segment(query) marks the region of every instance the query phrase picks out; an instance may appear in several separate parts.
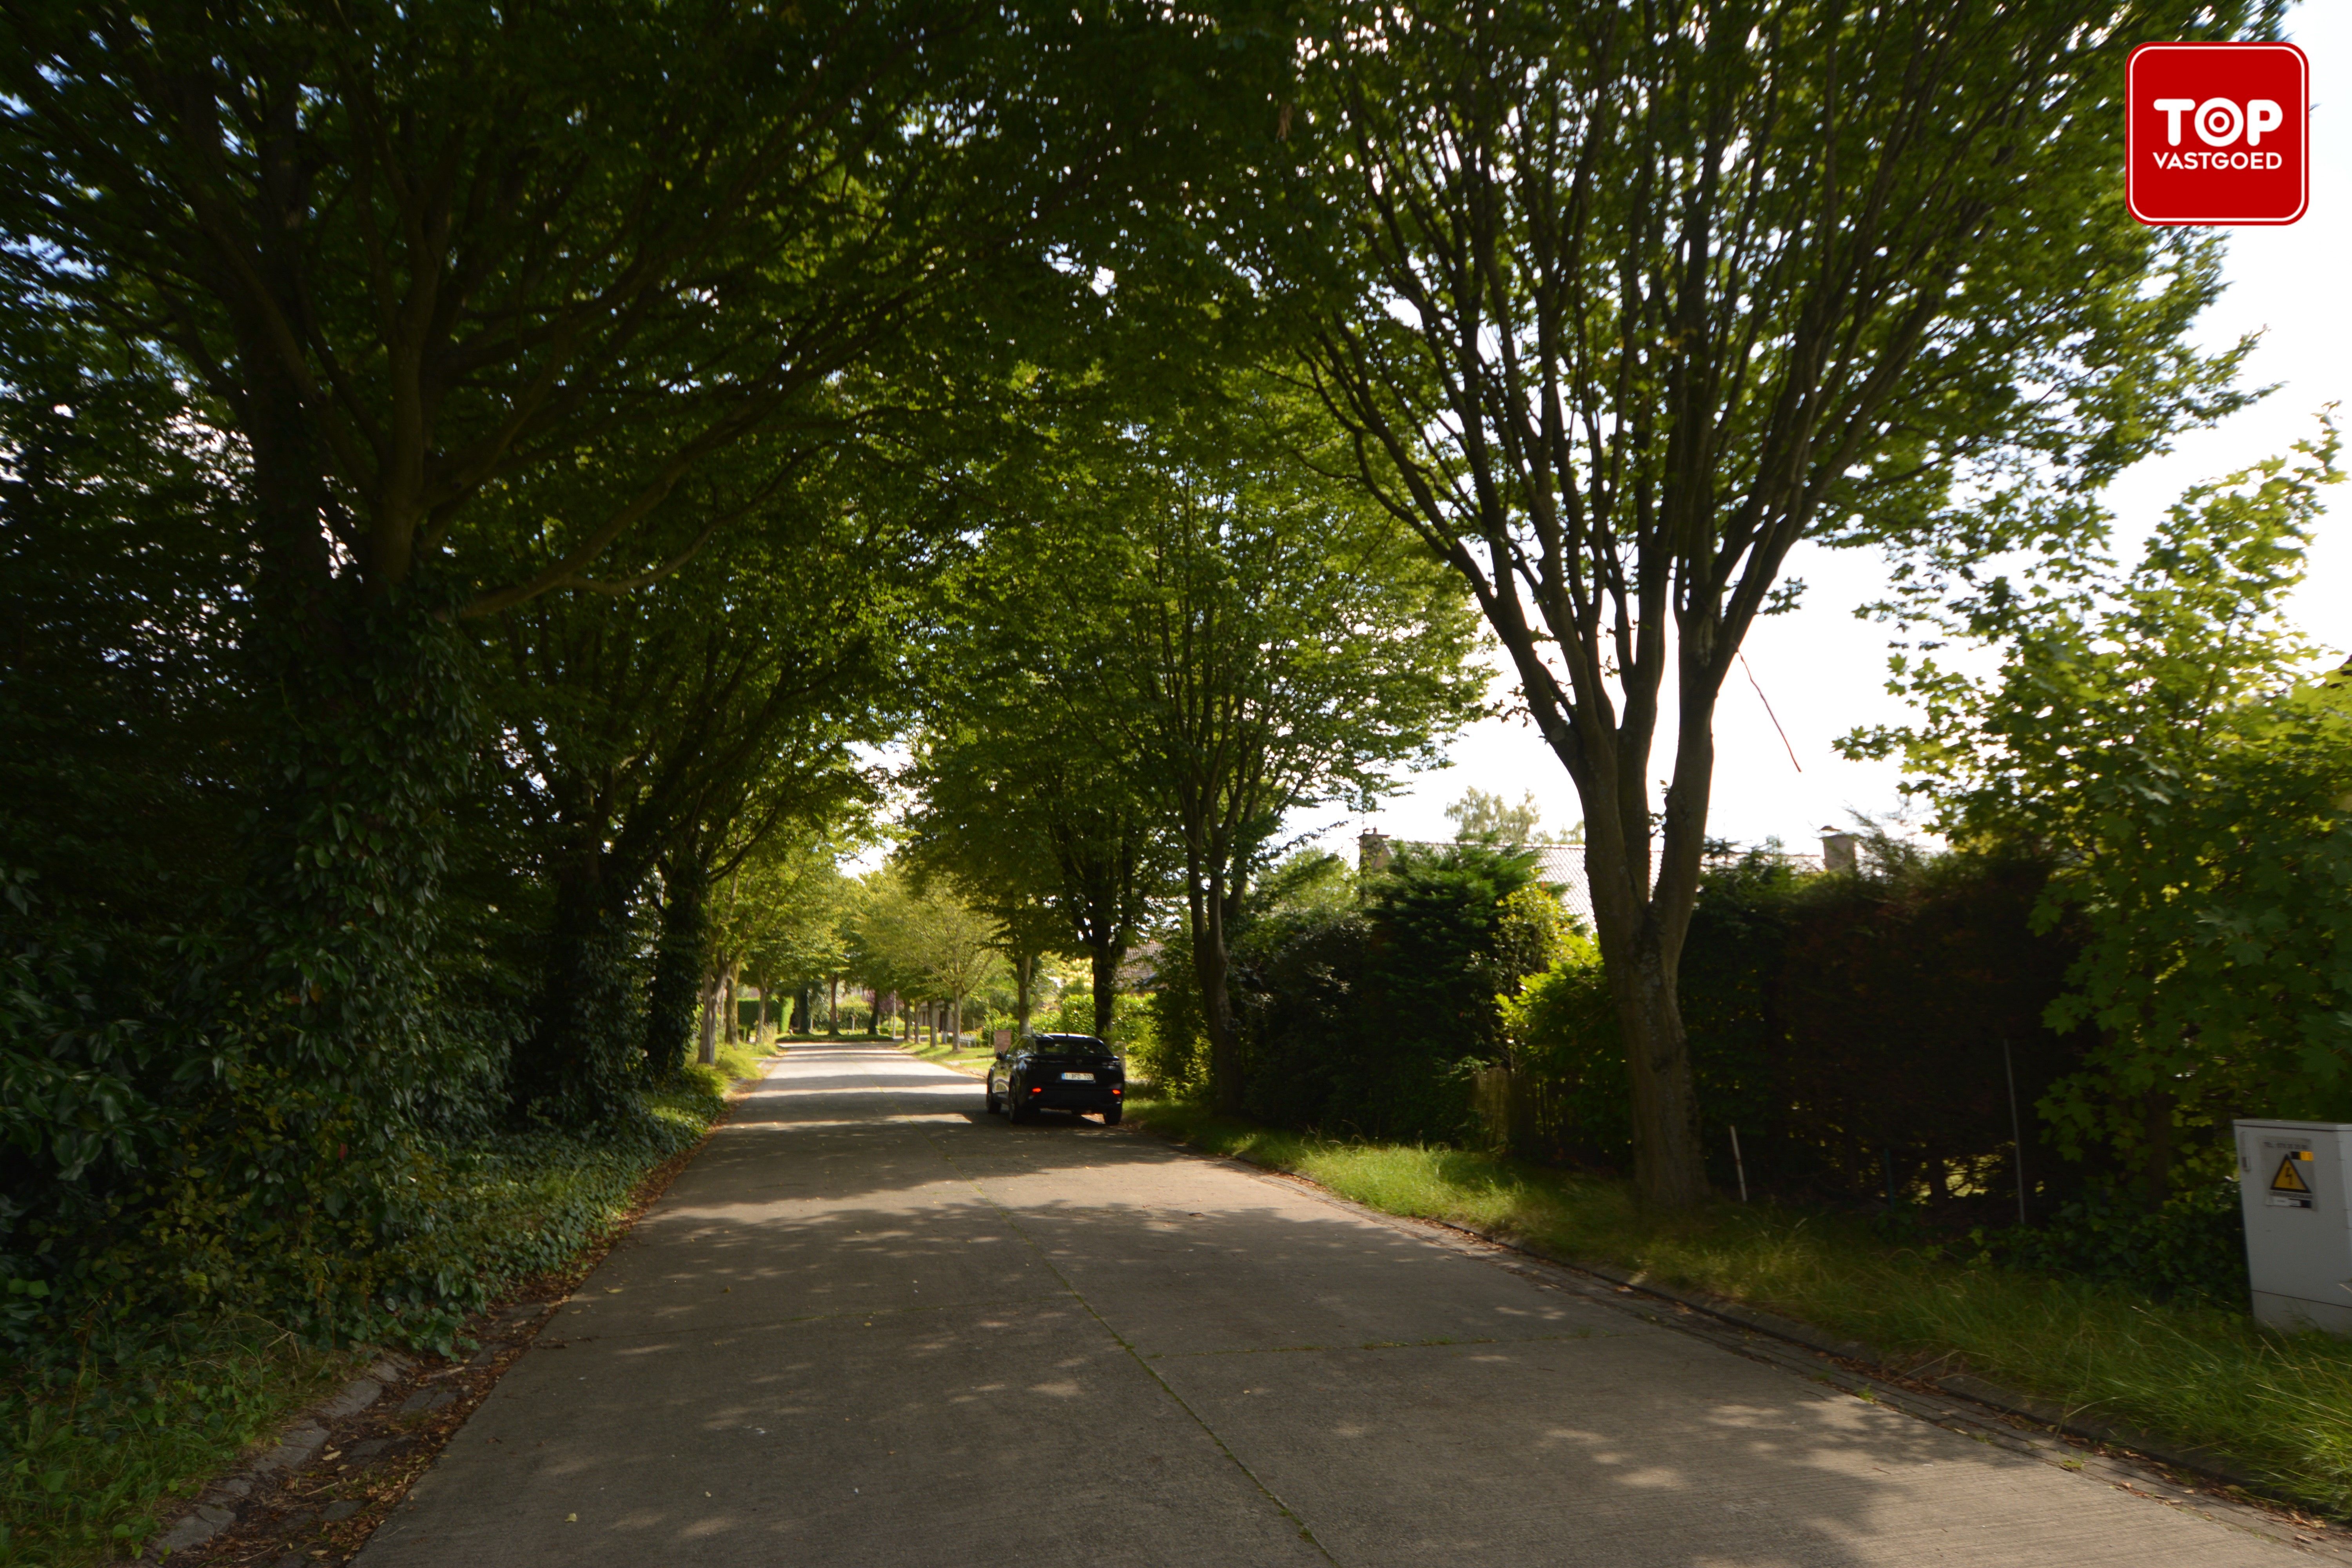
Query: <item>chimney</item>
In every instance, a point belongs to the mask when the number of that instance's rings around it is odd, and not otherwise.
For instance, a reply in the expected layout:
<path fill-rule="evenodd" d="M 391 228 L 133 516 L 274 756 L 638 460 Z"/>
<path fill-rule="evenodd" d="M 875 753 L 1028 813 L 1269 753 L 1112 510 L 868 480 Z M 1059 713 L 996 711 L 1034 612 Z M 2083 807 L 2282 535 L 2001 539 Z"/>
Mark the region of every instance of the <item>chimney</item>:
<path fill-rule="evenodd" d="M 1853 874 L 1858 871 L 1857 836 L 1826 826 L 1820 830 L 1824 871 Z"/>
<path fill-rule="evenodd" d="M 1389 839 L 1376 830 L 1367 829 L 1359 836 L 1359 877 L 1370 877 L 1386 869 L 1392 858 Z"/>

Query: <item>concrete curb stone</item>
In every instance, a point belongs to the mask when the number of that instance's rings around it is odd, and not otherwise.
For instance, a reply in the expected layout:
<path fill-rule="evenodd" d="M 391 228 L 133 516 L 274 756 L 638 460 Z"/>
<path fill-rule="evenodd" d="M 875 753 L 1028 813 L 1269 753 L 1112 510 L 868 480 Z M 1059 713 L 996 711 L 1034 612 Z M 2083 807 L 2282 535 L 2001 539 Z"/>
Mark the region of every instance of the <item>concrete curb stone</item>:
<path fill-rule="evenodd" d="M 373 1405 L 382 1395 L 386 1384 L 399 1382 L 414 1363 L 400 1355 L 385 1355 L 336 1394 L 315 1405 L 284 1430 L 277 1443 L 237 1470 L 211 1485 L 185 1514 L 149 1537 L 140 1549 L 137 1561 L 156 1563 L 201 1545 L 236 1521 L 237 1515 L 231 1504 L 250 1496 L 257 1482 L 283 1470 L 298 1468 L 318 1453 L 328 1438 L 328 1423 L 358 1414 Z"/>

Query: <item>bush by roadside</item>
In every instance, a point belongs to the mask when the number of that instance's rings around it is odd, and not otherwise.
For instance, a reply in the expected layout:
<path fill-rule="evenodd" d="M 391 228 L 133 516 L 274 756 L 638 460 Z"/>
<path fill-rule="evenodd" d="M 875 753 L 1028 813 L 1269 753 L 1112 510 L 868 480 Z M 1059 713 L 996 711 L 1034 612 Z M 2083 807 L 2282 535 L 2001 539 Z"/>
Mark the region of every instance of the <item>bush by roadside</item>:
<path fill-rule="evenodd" d="M 1769 1205 L 1715 1204 L 1669 1214 L 1640 1205 L 1627 1184 L 1443 1147 L 1329 1141 L 1219 1117 L 1189 1103 L 1143 1100 L 1128 1106 L 1129 1121 L 1216 1152 L 1303 1175 L 1370 1208 L 1448 1223 L 1567 1257 L 1612 1263 L 1667 1283 L 1721 1295 L 1896 1352 L 1950 1357 L 1948 1366 L 2189 1447 L 2210 1448 L 2287 1494 L 2339 1518 L 2352 1512 L 2352 1344 L 2315 1333 L 2288 1336 L 2258 1328 L 2242 1309 L 2193 1292 L 2165 1300 L 2113 1281 L 2050 1274 L 1987 1256 L 1981 1248 L 1894 1237 L 1866 1215 Z"/>
<path fill-rule="evenodd" d="M 264 1318 L 236 1311 L 156 1319 L 141 1313 L 108 1314 L 100 1301 L 62 1324 L 22 1310 L 40 1304 L 19 1296 L 8 1327 L 8 1368 L 0 1391 L 0 1568 L 100 1563 L 126 1555 L 152 1530 L 172 1498 L 190 1496 L 249 1445 L 327 1393 L 375 1353 L 373 1347 L 320 1344 Z M 449 1152 L 439 1164 L 444 1189 L 430 1234 L 417 1239 L 414 1268 L 429 1273 L 441 1300 L 487 1304 L 528 1275 L 559 1268 L 602 1238 L 629 1210 L 633 1194 L 649 1173 L 698 1142 L 723 1110 L 731 1080 L 753 1073 L 757 1058 L 730 1050 L 717 1068 L 689 1067 L 669 1089 L 646 1097 L 646 1113 L 625 1136 L 527 1131 L 487 1138 Z"/>

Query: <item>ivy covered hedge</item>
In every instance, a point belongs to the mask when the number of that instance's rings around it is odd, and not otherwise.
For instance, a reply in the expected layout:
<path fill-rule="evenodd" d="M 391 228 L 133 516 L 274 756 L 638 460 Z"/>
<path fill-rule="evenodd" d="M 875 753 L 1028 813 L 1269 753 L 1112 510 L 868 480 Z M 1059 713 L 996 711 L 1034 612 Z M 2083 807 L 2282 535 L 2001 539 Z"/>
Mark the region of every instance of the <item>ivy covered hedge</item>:
<path fill-rule="evenodd" d="M 318 1332 L 291 1333 L 285 1321 L 217 1290 L 178 1311 L 157 1311 L 150 1296 L 79 1297 L 73 1321 L 58 1321 L 46 1282 L 23 1281 L 0 1305 L 0 1565 L 93 1559 L 154 1529 L 163 1500 L 216 1469 L 308 1400 L 319 1396 L 347 1361 Z M 387 1337 L 446 1349 L 465 1313 L 487 1305 L 530 1275 L 562 1268 L 625 1216 L 646 1175 L 698 1142 L 725 1104 L 726 1079 L 712 1068 L 688 1068 L 670 1089 L 646 1099 L 645 1116 L 624 1131 L 596 1135 L 546 1129 L 485 1132 L 420 1167 L 417 1212 L 433 1219 L 362 1254 L 379 1280 L 377 1328 Z M 323 1259 L 311 1254 L 292 1266 L 318 1268 Z M 231 1263 L 222 1283 L 245 1278 Z"/>

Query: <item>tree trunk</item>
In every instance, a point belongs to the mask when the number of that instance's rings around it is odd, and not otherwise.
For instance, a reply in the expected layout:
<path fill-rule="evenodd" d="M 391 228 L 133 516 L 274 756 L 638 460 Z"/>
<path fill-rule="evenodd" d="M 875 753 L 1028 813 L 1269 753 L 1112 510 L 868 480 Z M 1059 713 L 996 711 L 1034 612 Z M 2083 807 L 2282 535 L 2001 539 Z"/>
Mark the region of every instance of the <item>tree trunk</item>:
<path fill-rule="evenodd" d="M 963 1008 L 964 994 L 960 991 L 953 996 L 950 1017 L 950 1050 L 961 1049 L 963 1028 Z"/>
<path fill-rule="evenodd" d="M 576 845 L 552 867 L 553 915 L 544 945 L 528 1035 L 519 1043 L 509 1066 L 509 1107 L 519 1117 L 544 1116 L 562 1122 L 594 1121 L 625 1098 L 637 1046 L 630 1004 L 629 925 L 625 896 L 609 884 L 606 859 L 596 845 Z"/>
<path fill-rule="evenodd" d="M 1228 906 L 1239 900 L 1227 896 L 1213 878 L 1204 889 L 1196 878 L 1192 892 L 1191 904 L 1195 975 L 1200 986 L 1204 1031 L 1209 1040 L 1212 1100 L 1216 1109 L 1229 1114 L 1239 1113 L 1244 1097 L 1239 1044 L 1233 1022 L 1228 979 L 1229 959 L 1226 940 Z"/>
<path fill-rule="evenodd" d="M 739 1011 L 736 968 L 730 963 L 725 976 L 723 989 L 722 1016 L 723 1037 L 728 1045 L 739 1044 Z"/>
<path fill-rule="evenodd" d="M 1630 965 L 1604 963 L 1625 1047 L 1634 1125 L 1647 1134 L 1635 1142 L 1635 1183 L 1645 1200 L 1674 1207 L 1696 1203 L 1706 1194 L 1694 1080 L 1674 976 L 1654 950 L 1637 953 Z"/>
<path fill-rule="evenodd" d="M 1685 645 L 1676 689 L 1679 716 L 1673 774 L 1665 795 L 1654 879 L 1648 770 L 1654 721 L 1654 689 L 1642 700 L 1647 717 L 1629 700 L 1622 731 L 1607 731 L 1590 712 L 1581 716 L 1591 733 L 1562 728 L 1545 735 L 1576 785 L 1586 821 L 1585 861 L 1593 920 L 1627 1060 L 1636 1187 L 1645 1201 L 1670 1208 L 1696 1205 L 1707 1193 L 1696 1084 L 1678 995 L 1679 962 L 1696 894 L 1714 763 L 1712 713 L 1718 682 L 1705 663 L 1705 648 Z M 1517 662 L 1541 669 L 1530 644 Z"/>
<path fill-rule="evenodd" d="M 702 987 L 701 1010 L 698 1059 L 702 1065 L 715 1065 L 717 1061 L 718 1009 L 720 987 L 719 976 L 712 974 L 705 977 Z"/>
<path fill-rule="evenodd" d="M 695 1034 L 707 971 L 707 879 L 699 864 L 691 855 L 679 855 L 665 867 L 660 930 L 647 990 L 644 1052 L 650 1073 L 658 1080 L 671 1076 L 683 1065 Z"/>
<path fill-rule="evenodd" d="M 1106 1041 L 1109 1039 L 1115 1018 L 1116 990 L 1119 967 L 1125 956 L 1125 945 L 1118 943 L 1097 943 L 1093 945 L 1090 954 L 1093 989 L 1094 1034 Z"/>
<path fill-rule="evenodd" d="M 2161 1211 L 2170 1195 L 2170 1167 L 2173 1160 L 2174 1095 L 2159 1087 L 2147 1090 L 2142 1097 L 2143 1136 L 2142 1197 L 2148 1213 Z"/>
<path fill-rule="evenodd" d="M 1036 954 L 1025 953 L 1015 958 L 1016 989 L 1016 1036 L 1024 1037 L 1028 1034 L 1032 1014 Z"/>
<path fill-rule="evenodd" d="M 829 1037 L 836 1037 L 840 1034 L 838 1014 L 839 981 L 838 975 L 827 978 L 827 1007 L 826 1032 Z"/>

